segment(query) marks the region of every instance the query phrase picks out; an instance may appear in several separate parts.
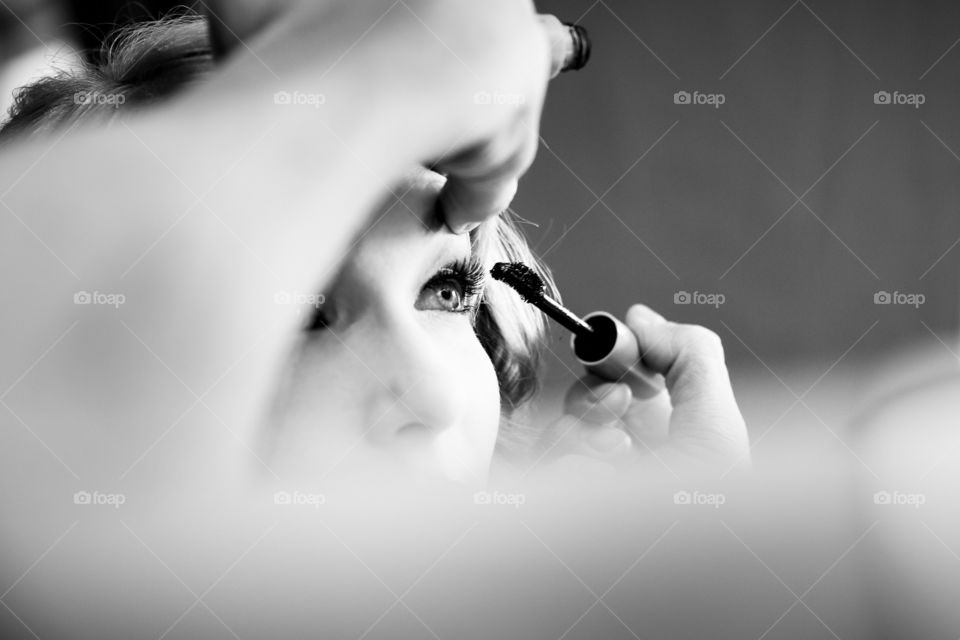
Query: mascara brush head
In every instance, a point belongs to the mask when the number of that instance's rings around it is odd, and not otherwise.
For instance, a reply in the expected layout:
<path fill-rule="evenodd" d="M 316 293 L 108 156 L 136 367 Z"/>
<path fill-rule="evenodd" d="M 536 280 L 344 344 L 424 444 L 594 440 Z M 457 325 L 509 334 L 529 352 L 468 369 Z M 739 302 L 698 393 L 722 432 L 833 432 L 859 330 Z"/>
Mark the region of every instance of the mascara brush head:
<path fill-rule="evenodd" d="M 535 301 L 543 298 L 545 294 L 545 284 L 541 277 L 534 270 L 522 263 L 506 263 L 502 262 L 495 264 L 491 271 L 491 276 L 495 279 L 503 282 L 515 290 L 525 302 L 535 304 Z"/>
<path fill-rule="evenodd" d="M 572 332 L 571 347 L 578 360 L 592 373 L 608 381 L 629 382 L 636 397 L 643 398 L 654 396 L 664 388 L 663 379 L 643 366 L 637 338 L 629 328 L 611 315 L 604 312 L 595 312 L 581 318 L 564 307 L 546 293 L 546 286 L 542 278 L 531 268 L 521 263 L 496 263 L 491 271 L 491 276 L 516 290 L 523 300 L 537 307 L 548 316 Z"/>
<path fill-rule="evenodd" d="M 532 304 L 537 307 L 548 316 L 578 336 L 591 336 L 594 331 L 592 327 L 575 314 L 570 311 L 546 294 L 546 286 L 542 278 L 530 267 L 522 263 L 496 263 L 491 271 L 491 276 L 496 280 L 503 282 L 515 290 L 525 302 Z"/>

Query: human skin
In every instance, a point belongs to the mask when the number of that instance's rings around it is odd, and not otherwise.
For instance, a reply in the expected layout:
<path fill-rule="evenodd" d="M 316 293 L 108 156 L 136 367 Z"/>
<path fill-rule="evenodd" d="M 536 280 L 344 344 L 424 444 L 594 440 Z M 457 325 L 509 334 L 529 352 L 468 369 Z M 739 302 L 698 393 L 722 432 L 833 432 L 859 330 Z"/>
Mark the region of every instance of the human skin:
<path fill-rule="evenodd" d="M 370 223 L 372 213 L 411 167 L 454 158 L 468 182 L 490 173 L 514 179 L 533 158 L 520 132 L 536 126 L 549 71 L 548 46 L 530 3 L 500 2 L 479 5 L 445 1 L 407 3 L 412 11 L 389 12 L 361 39 L 389 2 L 298 4 L 273 16 L 205 84 L 171 102 L 103 128 L 73 127 L 50 136 L 5 146 L 0 155 L 0 252 L 4 265 L 3 293 L 18 302 L 0 319 L 4 339 L 0 381 L 20 398 L 7 397 L 3 418 L 12 432 L 41 429 L 51 443 L 82 430 L 143 450 L 165 428 L 150 421 L 171 411 L 169 401 L 157 392 L 177 379 L 196 403 L 177 426 L 198 422 L 188 449 L 149 454 L 182 468 L 174 479 L 162 473 L 141 479 L 145 486 L 198 483 L 213 475 L 226 485 L 241 485 L 287 358 L 299 340 L 302 315 L 272 303 L 276 291 L 324 292 L 355 237 Z M 73 304 L 79 290 L 124 293 L 123 325 L 101 322 Z M 273 98 L 277 91 L 323 92 L 324 109 L 278 107 Z M 522 110 L 515 105 L 476 105 L 476 91 L 489 88 L 530 96 Z M 72 450 L 71 469 L 102 470 L 106 446 Z M 55 356 L 59 374 L 27 387 L 24 376 L 40 360 Z M 30 470 L 17 464 L 4 469 L 14 477 Z M 152 365 L 139 357 L 153 352 Z"/>
<path fill-rule="evenodd" d="M 475 333 L 468 306 L 477 304 L 454 278 L 434 280 L 454 263 L 471 260 L 470 236 L 453 234 L 436 216 L 436 201 L 446 180 L 431 171 L 418 170 L 398 190 L 402 197 L 389 200 L 375 216 L 377 221 L 351 251 L 326 292 L 318 311 L 324 316 L 324 327 L 304 333 L 278 396 L 267 434 L 269 463 L 283 469 L 286 475 L 321 479 L 332 486 L 337 478 L 355 472 L 388 480 L 401 476 L 454 481 L 480 486 L 485 483 L 500 423 L 499 389 L 493 365 Z"/>
<path fill-rule="evenodd" d="M 379 204 L 412 165 L 428 162 L 452 172 L 439 197 L 449 205 L 449 183 L 474 184 L 487 206 L 462 208 L 461 213 L 472 225 L 503 204 L 481 194 L 494 183 L 509 184 L 531 159 L 527 132 L 537 121 L 549 64 L 542 28 L 528 3 L 503 2 L 483 6 L 423 0 L 396 14 L 375 3 L 295 3 L 275 16 L 229 58 L 209 82 L 169 104 L 101 129 L 71 128 L 46 139 L 10 146 L 0 156 L 0 194 L 10 215 L 3 218 L 4 293 L 18 302 L 1 320 L 7 340 L 1 378 L 21 394 L 16 403 L 5 404 L 11 426 L 32 432 L 40 424 L 51 441 L 87 431 L 102 437 L 104 446 L 73 449 L 73 467 L 103 471 L 105 450 L 127 446 L 135 467 L 148 451 L 153 472 L 129 475 L 150 490 L 202 483 L 213 477 L 226 486 L 240 486 L 249 470 L 261 432 L 290 352 L 298 346 L 305 305 L 295 310 L 273 304 L 275 291 L 328 292 L 339 265 Z M 120 292 L 128 299 L 120 323 L 109 323 L 73 303 L 78 290 Z M 280 107 L 274 100 L 275 91 L 323 92 L 324 109 Z M 489 87 L 530 97 L 523 105 L 476 105 L 473 95 Z M 157 391 L 170 385 L 172 377 L 194 400 L 183 415 L 170 415 L 171 403 Z M 28 387 L 22 381 L 49 354 L 56 357 L 58 375 Z M 183 447 L 155 448 L 174 427 L 192 435 Z M 16 477 L 30 468 L 26 458 L 6 470 Z M 113 460 L 124 478 L 133 469 Z M 491 437 L 485 436 L 477 450 L 486 451 Z M 49 189 L 50 182 L 73 187 Z"/>

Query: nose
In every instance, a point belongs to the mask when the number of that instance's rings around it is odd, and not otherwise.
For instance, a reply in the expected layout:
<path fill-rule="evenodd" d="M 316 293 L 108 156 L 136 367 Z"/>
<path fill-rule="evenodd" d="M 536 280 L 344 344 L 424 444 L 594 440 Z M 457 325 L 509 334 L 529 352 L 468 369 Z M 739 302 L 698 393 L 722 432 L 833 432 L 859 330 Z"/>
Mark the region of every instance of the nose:
<path fill-rule="evenodd" d="M 469 391 L 458 373 L 456 355 L 444 352 L 422 327 L 415 322 L 391 321 L 380 324 L 379 330 L 368 334 L 378 336 L 365 349 L 370 366 L 371 379 L 368 412 L 371 439 L 384 443 L 398 441 L 408 444 L 426 443 L 435 440 L 440 434 L 456 428 L 461 422 L 469 402 Z"/>

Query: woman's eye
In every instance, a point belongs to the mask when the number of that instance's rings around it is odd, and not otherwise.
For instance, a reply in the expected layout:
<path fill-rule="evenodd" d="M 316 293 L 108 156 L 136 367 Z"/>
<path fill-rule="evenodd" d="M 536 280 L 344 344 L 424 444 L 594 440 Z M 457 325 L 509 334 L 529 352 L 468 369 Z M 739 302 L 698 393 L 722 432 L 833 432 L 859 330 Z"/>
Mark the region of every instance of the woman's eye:
<path fill-rule="evenodd" d="M 448 312 L 461 313 L 469 310 L 466 304 L 463 286 L 455 280 L 447 279 L 434 283 L 428 283 L 421 291 L 415 306 L 419 310 L 435 310 Z"/>
<path fill-rule="evenodd" d="M 479 303 L 483 287 L 484 267 L 478 262 L 472 260 L 453 263 L 441 269 L 423 285 L 415 305 L 417 310 L 429 310 L 463 314 L 474 311 Z"/>

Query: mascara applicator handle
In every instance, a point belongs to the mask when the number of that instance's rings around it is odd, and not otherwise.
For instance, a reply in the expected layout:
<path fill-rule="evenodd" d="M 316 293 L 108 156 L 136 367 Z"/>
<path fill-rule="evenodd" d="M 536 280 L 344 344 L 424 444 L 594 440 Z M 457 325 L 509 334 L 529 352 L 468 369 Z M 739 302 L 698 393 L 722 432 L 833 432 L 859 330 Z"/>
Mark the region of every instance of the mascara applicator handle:
<path fill-rule="evenodd" d="M 593 333 L 588 335 L 573 335 L 571 339 L 571 348 L 576 358 L 591 373 L 610 382 L 621 382 L 629 384 L 636 398 L 641 399 L 653 397 L 666 388 L 663 378 L 643 364 L 639 345 L 635 335 L 626 325 L 607 312 L 597 311 L 584 316 L 583 320 L 593 328 Z"/>

